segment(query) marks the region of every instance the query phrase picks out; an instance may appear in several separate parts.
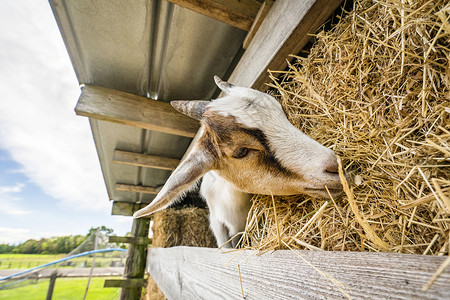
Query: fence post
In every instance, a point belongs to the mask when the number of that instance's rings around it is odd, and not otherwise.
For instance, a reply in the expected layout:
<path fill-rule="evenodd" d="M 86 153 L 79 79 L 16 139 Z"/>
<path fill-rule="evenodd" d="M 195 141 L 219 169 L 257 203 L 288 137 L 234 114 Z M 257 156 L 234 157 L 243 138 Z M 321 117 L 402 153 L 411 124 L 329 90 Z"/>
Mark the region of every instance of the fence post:
<path fill-rule="evenodd" d="M 51 273 L 49 285 L 47 293 L 46 300 L 51 300 L 52 298 L 54 288 L 56 279 L 57 277 L 57 272 L 56 270 Z"/>
<path fill-rule="evenodd" d="M 143 279 L 145 272 L 147 257 L 147 252 L 148 244 L 135 244 L 131 243 L 128 249 L 126 263 L 124 269 L 124 279 Z M 149 229 L 150 219 L 146 218 L 139 219 L 133 219 L 132 233 L 131 231 L 133 237 L 148 237 Z M 140 299 L 142 287 L 137 286 L 135 287 L 123 287 L 121 291 L 120 300 L 131 300 Z"/>

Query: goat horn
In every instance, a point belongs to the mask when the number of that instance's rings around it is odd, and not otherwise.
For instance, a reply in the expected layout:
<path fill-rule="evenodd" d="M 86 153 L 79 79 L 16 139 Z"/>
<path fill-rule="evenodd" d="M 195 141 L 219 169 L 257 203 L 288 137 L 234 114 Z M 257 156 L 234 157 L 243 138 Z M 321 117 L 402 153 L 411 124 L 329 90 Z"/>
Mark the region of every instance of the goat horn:
<path fill-rule="evenodd" d="M 196 119 L 200 121 L 202 118 L 202 116 L 205 111 L 207 106 L 210 102 L 211 101 L 206 101 L 200 100 L 188 101 L 183 100 L 179 101 L 171 101 L 170 103 L 177 111 L 190 117 Z"/>
<path fill-rule="evenodd" d="M 234 85 L 222 80 L 222 79 L 217 76 L 214 76 L 214 79 L 217 86 L 225 93 L 230 93 L 230 88 L 231 90 L 234 86 Z"/>

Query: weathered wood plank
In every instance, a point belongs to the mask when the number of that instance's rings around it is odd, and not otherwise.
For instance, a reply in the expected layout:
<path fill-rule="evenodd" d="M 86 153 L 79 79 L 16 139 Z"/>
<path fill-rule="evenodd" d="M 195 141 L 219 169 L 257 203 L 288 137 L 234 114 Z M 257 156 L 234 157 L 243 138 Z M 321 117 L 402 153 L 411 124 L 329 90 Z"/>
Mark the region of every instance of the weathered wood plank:
<path fill-rule="evenodd" d="M 143 279 L 145 274 L 147 253 L 148 245 L 142 245 L 130 244 L 127 254 L 127 257 L 124 269 L 124 279 Z M 131 236 L 136 237 L 148 237 L 149 232 L 150 220 L 149 218 L 142 218 L 140 219 L 134 219 L 131 232 Z M 142 287 L 140 286 L 133 286 L 131 287 L 123 286 L 121 292 L 119 300 L 140 299 Z"/>
<path fill-rule="evenodd" d="M 257 14 L 261 4 L 255 0 L 168 0 L 168 1 L 212 18 L 226 23 L 237 28 L 248 31 L 250 29 L 254 19 Z"/>
<path fill-rule="evenodd" d="M 131 216 L 134 214 L 133 213 L 147 205 L 148 204 L 140 204 L 129 202 L 125 202 L 113 201 L 112 210 L 111 214 L 114 215 Z"/>
<path fill-rule="evenodd" d="M 286 68 L 289 54 L 297 54 L 306 44 L 310 38 L 309 34 L 314 33 L 327 19 L 343 0 L 277 0 L 271 8 L 228 81 L 239 86 L 252 87 L 259 90 L 266 90 L 265 84 L 270 80 L 267 70 L 282 70 Z"/>
<path fill-rule="evenodd" d="M 118 183 L 115 185 L 115 189 L 118 191 L 134 192 L 141 193 L 152 194 L 156 194 L 158 193 L 160 189 L 158 188 L 151 187 L 139 185 L 122 184 Z"/>
<path fill-rule="evenodd" d="M 194 137 L 199 127 L 199 122 L 180 113 L 173 109 L 169 103 L 162 102 L 149 99 L 132 94 L 96 86 L 87 85 L 82 88 L 82 92 L 75 109 L 76 114 L 94 119 L 114 122 L 126 125 L 188 137 Z"/>
<path fill-rule="evenodd" d="M 245 49 L 247 49 L 249 44 L 258 30 L 269 11 L 274 1 L 272 0 L 265 0 L 262 4 L 256 16 L 248 33 L 245 39 L 244 38 L 243 47 Z"/>
<path fill-rule="evenodd" d="M 147 283 L 147 279 L 136 278 L 132 278 L 134 279 L 106 279 L 104 283 L 104 288 L 111 287 L 132 288 L 140 288 L 145 287 Z"/>
<path fill-rule="evenodd" d="M 125 151 L 115 150 L 113 156 L 113 162 L 116 163 L 124 164 L 143 167 L 160 169 L 167 170 L 173 170 L 177 167 L 181 160 L 177 159 L 169 158 L 157 156 L 148 155 L 144 154 Z"/>
<path fill-rule="evenodd" d="M 151 239 L 147 237 L 141 237 L 121 236 L 109 236 L 109 242 L 112 243 L 127 243 L 141 245 L 147 245 L 152 243 L 152 239 Z"/>
<path fill-rule="evenodd" d="M 343 284 L 342 290 L 354 299 L 450 299 L 450 270 L 446 270 L 427 293 L 422 291 L 422 286 L 426 283 L 446 257 L 385 253 L 312 251 L 304 250 L 295 252 L 287 250 L 252 255 L 253 251 L 245 251 L 225 253 L 216 249 L 181 247 L 172 248 L 150 248 L 148 258 L 147 269 L 159 287 L 169 299 L 242 299 L 241 284 L 246 299 L 341 299 L 345 297 L 339 287 L 317 271 L 324 272 Z"/>

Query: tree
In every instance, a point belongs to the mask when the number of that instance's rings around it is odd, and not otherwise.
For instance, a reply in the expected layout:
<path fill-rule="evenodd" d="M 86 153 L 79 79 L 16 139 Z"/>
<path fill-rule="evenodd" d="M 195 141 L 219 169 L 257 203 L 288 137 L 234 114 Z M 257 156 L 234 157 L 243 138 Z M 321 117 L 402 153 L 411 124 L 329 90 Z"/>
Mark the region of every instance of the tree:
<path fill-rule="evenodd" d="M 4 244 L 0 244 L 0 254 L 9 253 L 13 250 L 15 246 L 13 245 Z"/>
<path fill-rule="evenodd" d="M 49 254 L 68 253 L 79 246 L 81 244 L 91 235 L 95 238 L 95 234 L 98 228 L 100 232 L 105 236 L 109 236 L 114 233 L 113 229 L 109 228 L 105 226 L 101 226 L 96 228 L 92 227 L 86 236 L 80 235 L 75 235 L 65 236 L 46 238 L 42 238 L 39 240 L 30 239 L 25 242 L 16 245 L 0 244 L 0 254 L 7 253 L 41 254 Z"/>
<path fill-rule="evenodd" d="M 97 229 L 99 229 L 99 231 L 103 233 L 107 236 L 109 236 L 113 235 L 114 231 L 114 230 L 105 226 L 100 226 L 102 227 L 91 227 L 89 230 L 88 235 L 87 233 L 86 237 L 92 234 L 96 235 L 95 234 Z"/>

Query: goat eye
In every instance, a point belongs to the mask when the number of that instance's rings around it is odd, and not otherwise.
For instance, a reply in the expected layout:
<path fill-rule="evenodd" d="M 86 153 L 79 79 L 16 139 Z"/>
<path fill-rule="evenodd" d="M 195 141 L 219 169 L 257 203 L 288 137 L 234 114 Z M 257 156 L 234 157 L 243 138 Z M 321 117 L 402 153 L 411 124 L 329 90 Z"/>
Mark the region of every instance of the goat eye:
<path fill-rule="evenodd" d="M 233 152 L 232 157 L 237 159 L 245 157 L 249 152 L 251 150 L 248 148 L 242 147 L 237 149 Z"/>

